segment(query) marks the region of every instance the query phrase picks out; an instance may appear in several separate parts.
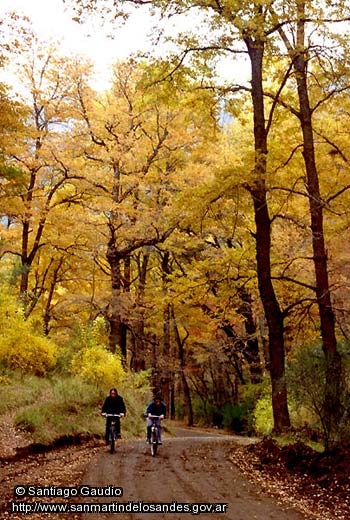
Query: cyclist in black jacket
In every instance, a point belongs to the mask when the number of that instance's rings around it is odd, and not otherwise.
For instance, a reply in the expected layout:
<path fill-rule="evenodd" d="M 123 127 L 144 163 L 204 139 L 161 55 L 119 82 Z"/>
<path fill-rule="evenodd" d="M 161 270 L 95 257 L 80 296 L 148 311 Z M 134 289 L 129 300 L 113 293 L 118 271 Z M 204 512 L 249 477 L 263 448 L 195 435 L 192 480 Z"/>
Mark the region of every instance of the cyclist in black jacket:
<path fill-rule="evenodd" d="M 126 415 L 126 408 L 123 397 L 118 394 L 117 388 L 112 388 L 109 393 L 109 396 L 107 396 L 102 407 L 102 414 L 119 414 Z M 106 421 L 106 427 L 105 438 L 107 445 L 109 442 L 109 433 L 110 425 L 112 418 L 107 416 Z M 119 416 L 116 420 L 116 433 L 119 438 L 120 436 L 120 420 Z"/>

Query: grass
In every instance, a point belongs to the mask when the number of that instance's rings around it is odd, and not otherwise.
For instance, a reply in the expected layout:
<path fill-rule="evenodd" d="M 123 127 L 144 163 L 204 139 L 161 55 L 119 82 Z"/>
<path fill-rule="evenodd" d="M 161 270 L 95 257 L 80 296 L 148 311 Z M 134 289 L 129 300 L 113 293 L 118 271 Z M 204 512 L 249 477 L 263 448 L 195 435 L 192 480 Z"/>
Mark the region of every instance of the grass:
<path fill-rule="evenodd" d="M 65 376 L 49 378 L 13 375 L 0 379 L 0 417 L 9 412 L 14 412 L 14 425 L 20 430 L 29 432 L 33 443 L 51 445 L 65 437 L 103 436 L 105 427 L 105 420 L 100 414 L 101 408 L 109 389 L 98 387 L 83 381 L 77 377 Z M 127 416 L 122 422 L 123 437 L 127 438 L 144 435 L 145 425 L 143 414 L 151 392 L 148 385 L 148 378 L 135 378 L 132 374 L 127 376 L 120 393 L 125 399 L 127 410 Z"/>
<path fill-rule="evenodd" d="M 49 386 L 48 382 L 35 376 L 23 376 L 19 373 L 15 373 L 10 376 L 0 376 L 0 416 L 24 406 L 35 403 L 42 393 L 46 391 Z"/>
<path fill-rule="evenodd" d="M 44 444 L 51 444 L 65 437 L 78 437 L 82 435 L 92 436 L 95 435 L 102 435 L 103 429 L 103 420 L 94 409 L 86 408 L 83 410 L 77 406 L 67 406 L 63 403 L 49 402 L 36 406 L 32 406 L 16 415 L 15 422 L 16 427 L 31 433 L 33 442 Z"/>
<path fill-rule="evenodd" d="M 274 435 L 269 436 L 276 441 L 281 447 L 293 444 L 299 441 L 308 446 L 317 452 L 322 453 L 324 452 L 324 445 L 320 442 L 316 442 L 312 441 L 306 437 L 302 437 L 299 435 L 292 435 L 288 433 L 282 436 Z"/>

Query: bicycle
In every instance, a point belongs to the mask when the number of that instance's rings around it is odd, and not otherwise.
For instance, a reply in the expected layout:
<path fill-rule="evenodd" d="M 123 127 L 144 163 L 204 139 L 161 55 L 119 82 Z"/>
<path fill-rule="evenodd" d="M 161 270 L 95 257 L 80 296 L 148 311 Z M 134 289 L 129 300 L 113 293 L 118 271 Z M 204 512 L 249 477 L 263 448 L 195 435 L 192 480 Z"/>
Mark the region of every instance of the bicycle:
<path fill-rule="evenodd" d="M 154 458 L 155 457 L 158 449 L 158 446 L 160 442 L 160 417 L 162 416 L 154 415 L 149 415 L 148 418 L 153 421 L 152 422 L 150 429 L 151 427 L 150 446 L 151 454 Z"/>
<path fill-rule="evenodd" d="M 109 430 L 109 434 L 110 452 L 111 454 L 115 452 L 115 447 L 116 439 L 120 437 L 120 436 L 121 435 L 116 433 L 116 426 L 117 418 L 123 417 L 125 415 L 123 414 L 113 414 L 103 413 L 102 415 L 107 418 L 107 417 L 111 417 L 112 418 L 110 424 Z"/>

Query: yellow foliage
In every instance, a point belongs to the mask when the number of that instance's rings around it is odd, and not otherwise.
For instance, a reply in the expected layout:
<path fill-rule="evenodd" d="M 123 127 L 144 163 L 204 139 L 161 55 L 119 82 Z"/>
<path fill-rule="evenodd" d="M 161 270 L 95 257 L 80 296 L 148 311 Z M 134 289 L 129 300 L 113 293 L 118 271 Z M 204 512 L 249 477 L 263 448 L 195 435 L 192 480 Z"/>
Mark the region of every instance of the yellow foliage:
<path fill-rule="evenodd" d="M 56 358 L 55 346 L 48 339 L 37 336 L 33 336 L 28 330 L 27 333 L 13 338 L 13 342 L 8 344 L 4 349 L 4 345 L 0 345 L 0 360 L 11 369 L 19 369 L 26 373 L 31 372 L 41 376 L 46 373 L 55 366 Z"/>
<path fill-rule="evenodd" d="M 0 299 L 0 363 L 7 368 L 20 370 L 27 373 L 30 372 L 38 375 L 42 375 L 46 373 L 56 365 L 56 346 L 51 340 L 34 332 L 30 322 L 24 320 L 22 312 L 13 299 Z"/>
<path fill-rule="evenodd" d="M 72 373 L 80 376 L 83 380 L 96 385 L 97 386 L 105 386 L 109 387 L 116 386 L 125 379 L 125 373 L 121 363 L 120 359 L 100 346 L 91 346 L 78 353 L 72 360 L 71 369 Z"/>

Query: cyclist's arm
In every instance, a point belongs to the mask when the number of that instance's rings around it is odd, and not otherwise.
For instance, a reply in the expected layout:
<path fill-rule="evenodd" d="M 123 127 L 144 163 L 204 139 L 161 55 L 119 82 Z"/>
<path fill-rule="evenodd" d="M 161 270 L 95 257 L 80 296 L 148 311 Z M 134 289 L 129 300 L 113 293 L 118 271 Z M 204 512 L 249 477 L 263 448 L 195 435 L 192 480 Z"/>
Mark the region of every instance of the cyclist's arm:
<path fill-rule="evenodd" d="M 123 398 L 121 398 L 120 405 L 120 414 L 126 415 L 126 406 Z"/>

